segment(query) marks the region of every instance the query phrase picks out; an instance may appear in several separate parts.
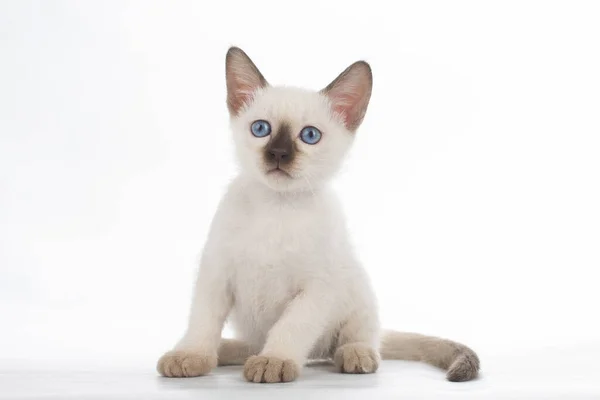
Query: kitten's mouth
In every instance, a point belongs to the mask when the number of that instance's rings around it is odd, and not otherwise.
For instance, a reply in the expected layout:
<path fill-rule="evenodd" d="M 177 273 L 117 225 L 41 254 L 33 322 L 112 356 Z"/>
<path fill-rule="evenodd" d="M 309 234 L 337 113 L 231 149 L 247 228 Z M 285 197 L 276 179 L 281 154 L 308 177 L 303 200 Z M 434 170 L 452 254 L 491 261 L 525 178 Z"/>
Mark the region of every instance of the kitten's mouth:
<path fill-rule="evenodd" d="M 274 168 L 267 171 L 267 175 L 283 176 L 288 178 L 292 178 L 292 177 L 289 173 L 278 166 Z"/>

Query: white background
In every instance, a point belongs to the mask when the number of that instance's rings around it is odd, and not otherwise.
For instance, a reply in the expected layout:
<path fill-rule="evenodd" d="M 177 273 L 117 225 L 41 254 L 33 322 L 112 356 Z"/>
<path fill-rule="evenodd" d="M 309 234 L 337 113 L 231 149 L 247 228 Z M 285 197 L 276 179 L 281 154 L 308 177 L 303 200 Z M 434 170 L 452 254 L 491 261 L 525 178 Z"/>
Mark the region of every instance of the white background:
<path fill-rule="evenodd" d="M 374 72 L 374 97 L 350 158 L 337 182 L 358 250 L 377 288 L 385 327 L 450 337 L 467 343 L 480 353 L 483 361 L 502 355 L 537 354 L 569 353 L 574 347 L 598 346 L 598 270 L 600 255 L 600 15 L 595 2 L 382 2 L 374 1 L 224 2 L 1 1 L 0 5 L 0 359 L 51 365 L 66 363 L 86 368 L 135 364 L 152 371 L 157 357 L 175 343 L 185 326 L 196 264 L 217 202 L 234 171 L 225 100 L 224 57 L 229 44 L 243 47 L 271 83 L 322 88 L 355 59 L 369 60 Z"/>

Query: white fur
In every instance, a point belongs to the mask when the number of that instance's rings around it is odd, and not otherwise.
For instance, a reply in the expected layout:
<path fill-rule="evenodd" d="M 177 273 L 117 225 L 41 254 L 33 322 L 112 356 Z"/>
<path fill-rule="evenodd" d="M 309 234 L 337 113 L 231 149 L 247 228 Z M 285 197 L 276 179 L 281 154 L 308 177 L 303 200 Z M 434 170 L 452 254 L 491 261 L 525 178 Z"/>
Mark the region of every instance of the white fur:
<path fill-rule="evenodd" d="M 316 92 L 287 87 L 272 87 L 266 83 L 245 53 L 233 47 L 228 54 L 228 102 L 232 116 L 231 125 L 240 172 L 230 185 L 216 212 L 202 256 L 187 331 L 172 351 L 164 355 L 159 362 L 158 369 L 164 376 L 196 376 L 205 374 L 219 362 L 223 364 L 246 362 L 245 378 L 255 382 L 274 382 L 294 380 L 300 366 L 310 359 L 334 359 L 341 371 L 355 373 L 376 372 L 380 353 L 389 358 L 420 360 L 448 369 L 448 380 L 467 380 L 476 377 L 480 362 L 474 352 L 461 344 L 422 335 L 394 333 L 381 337 L 376 299 L 367 275 L 354 254 L 338 200 L 329 186 L 330 179 L 338 170 L 352 142 L 369 101 L 372 80 L 369 65 L 361 61 L 352 65 L 324 91 Z M 273 168 L 265 150 L 284 123 L 296 147 L 294 162 L 284 164 L 288 174 L 267 172 Z M 321 140 L 312 146 L 300 140 L 301 128 L 311 125 L 323 132 Z M 273 129 L 270 136 L 259 138 L 251 134 L 250 125 L 258 119 L 268 121 Z M 238 340 L 221 340 L 221 332 L 227 319 L 231 322 Z"/>
<path fill-rule="evenodd" d="M 311 358 L 331 357 L 332 346 L 342 326 L 354 327 L 347 340 L 366 342 L 377 348 L 379 344 L 379 328 L 375 298 L 366 275 L 353 253 L 337 197 L 327 186 L 327 181 L 337 170 L 353 138 L 329 111 L 328 102 L 324 95 L 293 88 L 269 87 L 258 92 L 253 104 L 232 120 L 234 139 L 242 173 L 231 183 L 217 211 L 203 255 L 188 331 L 178 345 L 178 350 L 197 346 L 217 349 L 223 324 L 228 315 L 238 337 L 260 352 L 295 361 L 300 364 Z M 267 176 L 261 163 L 260 149 L 269 138 L 257 138 L 250 134 L 248 127 L 255 119 L 268 119 L 276 127 L 276 121 L 286 121 L 292 124 L 292 130 L 298 132 L 307 124 L 318 126 L 324 135 L 317 145 L 308 145 L 296 139 L 307 155 L 292 173 L 295 179 Z"/>

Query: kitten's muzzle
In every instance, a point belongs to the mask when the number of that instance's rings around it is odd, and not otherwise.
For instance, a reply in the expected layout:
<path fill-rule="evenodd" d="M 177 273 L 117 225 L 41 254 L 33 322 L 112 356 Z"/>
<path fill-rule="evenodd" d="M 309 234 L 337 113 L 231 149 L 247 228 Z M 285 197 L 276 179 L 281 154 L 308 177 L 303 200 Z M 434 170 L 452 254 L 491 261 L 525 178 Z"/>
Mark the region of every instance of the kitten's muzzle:
<path fill-rule="evenodd" d="M 291 165 L 294 160 L 296 151 L 295 145 L 291 136 L 291 129 L 288 123 L 282 123 L 275 135 L 271 137 L 264 149 L 264 159 L 267 164 L 278 167 L 287 165 Z"/>
<path fill-rule="evenodd" d="M 268 156 L 270 160 L 279 163 L 285 163 L 289 160 L 290 156 L 290 152 L 288 149 L 284 148 L 270 148 L 268 151 Z"/>

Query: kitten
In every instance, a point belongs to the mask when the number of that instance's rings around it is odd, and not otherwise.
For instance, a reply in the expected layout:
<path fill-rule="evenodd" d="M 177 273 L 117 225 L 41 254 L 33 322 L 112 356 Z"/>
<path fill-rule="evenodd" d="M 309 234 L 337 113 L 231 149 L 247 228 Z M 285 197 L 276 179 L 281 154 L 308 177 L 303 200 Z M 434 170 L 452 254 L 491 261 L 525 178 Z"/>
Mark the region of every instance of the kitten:
<path fill-rule="evenodd" d="M 187 331 L 173 349 L 158 360 L 158 372 L 167 377 L 188 377 L 204 375 L 218 365 L 244 365 L 243 375 L 250 382 L 289 382 L 297 378 L 303 365 L 310 359 L 330 359 L 342 373 L 374 373 L 378 368 L 380 358 L 423 361 L 446 370 L 449 381 L 467 381 L 478 376 L 479 362 L 477 355 L 466 346 L 447 340 L 418 334 L 380 331 L 376 299 L 367 275 L 353 253 L 338 200 L 327 184 L 340 166 L 366 113 L 372 90 L 372 73 L 368 63 L 360 60 L 350 66 L 320 92 L 270 85 L 248 56 L 239 48 L 231 47 L 226 56 L 227 101 L 236 151 L 241 171 L 229 187 L 216 212 L 202 256 Z M 232 323 L 238 339 L 220 338 L 226 319 Z"/>

